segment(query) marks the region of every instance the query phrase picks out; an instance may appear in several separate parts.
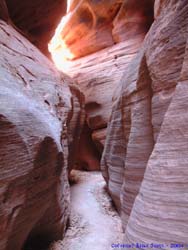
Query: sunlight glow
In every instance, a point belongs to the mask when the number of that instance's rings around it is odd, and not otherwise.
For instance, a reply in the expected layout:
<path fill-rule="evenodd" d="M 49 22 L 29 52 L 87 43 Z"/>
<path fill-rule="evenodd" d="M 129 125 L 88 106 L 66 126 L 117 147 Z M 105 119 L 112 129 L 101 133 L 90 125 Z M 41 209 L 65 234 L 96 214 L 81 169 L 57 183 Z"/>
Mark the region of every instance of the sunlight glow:
<path fill-rule="evenodd" d="M 61 35 L 62 31 L 65 26 L 71 15 L 71 13 L 68 13 L 67 15 L 62 18 L 58 26 L 52 39 L 49 43 L 48 45 L 48 49 L 52 56 L 52 58 L 57 68 L 62 71 L 66 71 L 70 67 L 71 61 L 74 57 L 74 54 L 72 53 L 71 52 L 63 40 Z M 71 0 L 68 0 L 67 3 L 67 10 L 70 8 Z"/>
<path fill-rule="evenodd" d="M 71 6 L 72 0 L 67 0 L 67 14 L 69 11 Z"/>

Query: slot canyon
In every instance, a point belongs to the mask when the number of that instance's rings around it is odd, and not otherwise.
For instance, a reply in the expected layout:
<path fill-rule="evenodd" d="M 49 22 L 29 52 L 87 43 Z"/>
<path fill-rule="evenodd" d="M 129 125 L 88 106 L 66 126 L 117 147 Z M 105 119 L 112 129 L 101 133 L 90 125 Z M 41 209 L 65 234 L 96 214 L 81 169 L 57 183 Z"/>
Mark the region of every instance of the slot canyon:
<path fill-rule="evenodd" d="M 30 1 L 12 0 L 0 0 L 0 250 L 102 250 L 119 249 L 134 250 L 141 249 L 188 250 L 188 0 L 34 0 Z"/>

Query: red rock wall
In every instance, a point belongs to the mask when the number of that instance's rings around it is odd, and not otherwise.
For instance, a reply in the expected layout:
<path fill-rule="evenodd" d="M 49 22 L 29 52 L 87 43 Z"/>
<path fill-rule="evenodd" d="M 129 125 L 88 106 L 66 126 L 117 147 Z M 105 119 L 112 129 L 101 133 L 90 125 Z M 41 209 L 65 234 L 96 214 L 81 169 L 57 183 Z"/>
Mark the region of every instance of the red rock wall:
<path fill-rule="evenodd" d="M 66 15 L 63 19 L 55 36 L 56 39 L 59 39 L 55 45 L 53 39 L 52 42 L 58 51 L 59 49 L 65 45 L 69 50 L 72 56 L 66 58 L 70 59 L 79 58 L 111 46 L 115 44 L 135 37 L 136 35 L 146 33 L 153 21 L 153 8 L 154 0 L 143 0 L 141 4 L 139 0 L 105 0 L 99 1 L 83 0 L 77 1 L 73 0 L 71 3 Z"/>
<path fill-rule="evenodd" d="M 125 42 L 123 42 L 90 55 L 76 60 L 71 63 L 70 68 L 66 68 L 66 72 L 76 80 L 80 89 L 84 92 L 86 105 L 85 107 L 87 118 L 86 118 L 88 126 L 90 127 L 92 134 L 93 140 L 97 146 L 100 152 L 102 152 L 106 135 L 106 130 L 107 124 L 111 114 L 112 104 L 116 97 L 112 98 L 113 94 L 118 92 L 120 87 L 119 83 L 122 77 L 123 72 L 129 64 L 132 59 L 136 54 L 142 42 L 143 38 L 143 34 L 140 36 L 138 36 Z"/>
<path fill-rule="evenodd" d="M 78 89 L 75 86 L 75 91 L 70 91 L 74 88 L 69 86 L 69 82 L 64 74 L 59 73 L 48 59 L 15 30 L 0 19 L 0 54 L 1 58 L 0 65 L 0 138 L 0 167 L 1 171 L 0 180 L 0 250 L 22 249 L 25 241 L 27 245 L 33 243 L 33 250 L 53 240 L 62 238 L 66 226 L 69 213 L 69 195 L 68 172 L 68 148 L 74 152 L 74 143 L 70 143 L 74 138 L 75 130 L 79 133 L 82 122 L 81 116 L 83 107 L 82 96 Z M 42 244 L 35 246 L 36 242 Z M 75 117 L 74 111 L 78 115 Z M 72 136 L 70 139 L 70 130 Z"/>
<path fill-rule="evenodd" d="M 63 28 L 59 33 L 76 60 L 70 62 L 65 71 L 77 81 L 80 88 L 85 93 L 86 107 L 87 133 L 74 130 L 81 127 L 85 120 L 85 114 L 83 110 L 83 96 L 77 88 L 68 86 L 70 79 L 58 73 L 42 55 L 16 32 L 2 21 L 0 25 L 0 42 L 2 56 L 1 65 L 2 87 L 1 96 L 2 100 L 0 122 L 2 128 L 0 136 L 2 173 L 0 191 L 2 206 L 0 216 L 2 223 L 0 235 L 0 249 L 11 250 L 16 243 L 20 249 L 27 236 L 46 235 L 56 239 L 63 230 L 59 223 L 65 227 L 68 213 L 67 161 L 71 167 L 76 163 L 68 154 L 77 155 L 76 145 L 82 146 L 79 162 L 88 164 L 89 170 L 98 165 L 93 148 L 83 147 L 91 143 L 91 137 L 101 153 L 105 144 L 101 165 L 102 172 L 113 200 L 121 215 L 125 234 L 124 241 L 128 243 L 187 243 L 187 183 L 186 179 L 187 169 L 187 116 L 188 48 L 188 0 L 156 0 L 154 11 L 155 21 L 147 34 L 147 32 L 153 20 L 153 1 L 101 1 L 95 4 L 86 1 L 72 1 Z M 7 11 L 5 6 L 5 11 L 0 12 L 0 17 L 7 20 Z M 35 204 L 36 197 L 40 197 L 38 205 Z M 82 145 L 78 144 L 81 136 Z M 170 249 L 166 245 L 162 249 Z M 82 13 L 89 13 L 85 17 Z"/>
<path fill-rule="evenodd" d="M 120 9 L 117 15 L 113 21 L 113 27 L 112 31 L 113 39 L 116 43 L 129 40 L 130 38 L 134 38 L 137 34 L 147 33 L 153 21 L 153 9 L 154 1 L 152 0 L 141 0 L 143 1 L 135 0 L 124 0 L 126 1 L 122 1 L 122 4 Z"/>
<path fill-rule="evenodd" d="M 108 127 L 107 138 L 103 155 L 102 166 L 104 176 L 107 181 L 109 190 L 121 214 L 125 233 L 124 242 L 131 243 L 187 243 L 187 234 L 188 230 L 186 221 L 187 205 L 187 185 L 185 180 L 187 173 L 187 130 L 186 126 L 187 114 L 186 102 L 187 78 L 187 53 L 186 44 L 188 37 L 188 1 L 183 0 L 179 1 L 163 1 L 156 3 L 156 19 L 146 37 L 143 46 L 124 74 L 121 83 L 121 89 L 119 96 L 114 104 L 111 119 Z M 171 249 L 166 244 L 163 249 Z"/>
<path fill-rule="evenodd" d="M 61 69 L 75 79 L 85 96 L 86 107 L 86 117 L 87 123 L 91 131 L 93 140 L 100 153 L 102 153 L 106 136 L 106 132 L 107 124 L 109 120 L 113 104 L 119 94 L 120 81 L 131 60 L 133 59 L 141 46 L 147 31 L 153 20 L 153 1 L 143 1 L 141 5 L 139 1 L 114 1 L 98 1 L 98 4 L 91 1 L 73 1 L 64 20 L 56 33 L 55 37 L 51 42 L 53 48 L 52 55 L 53 59 L 60 49 L 65 52 L 68 50 L 74 60 L 66 62 L 63 59 L 64 54 L 59 53 L 59 59 L 62 55 L 62 63 L 60 59 Z M 83 18 L 82 13 L 84 13 L 85 7 L 93 17 L 86 22 Z M 81 30 L 85 32 L 80 34 Z M 94 167 L 90 166 L 91 170 Z"/>

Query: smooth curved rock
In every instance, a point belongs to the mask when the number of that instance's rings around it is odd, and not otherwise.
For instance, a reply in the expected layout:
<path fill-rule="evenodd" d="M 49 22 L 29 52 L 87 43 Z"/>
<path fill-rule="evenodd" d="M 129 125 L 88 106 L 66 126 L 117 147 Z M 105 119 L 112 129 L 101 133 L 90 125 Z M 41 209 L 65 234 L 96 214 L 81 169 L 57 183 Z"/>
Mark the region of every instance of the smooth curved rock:
<path fill-rule="evenodd" d="M 137 35 L 143 33 L 147 33 L 153 21 L 154 12 L 153 14 L 153 12 L 154 0 L 141 0 L 143 1 L 135 0 L 124 0 L 122 4 L 120 9 L 117 15 L 113 21 L 113 31 L 112 29 L 113 40 L 117 43 L 124 41 L 126 41 L 131 38 L 133 38 Z"/>
<path fill-rule="evenodd" d="M 112 33 L 112 21 L 115 17 L 121 5 L 122 0 L 109 0 L 96 1 L 86 0 L 82 0 L 78 1 L 72 1 L 69 8 L 67 10 L 67 14 L 61 21 L 56 31 L 55 35 L 50 44 L 50 51 L 62 51 L 62 58 L 65 54 L 68 59 L 73 59 L 81 57 L 92 53 L 102 49 L 110 46 L 114 44 Z M 71 52 L 66 54 L 67 49 Z"/>
<path fill-rule="evenodd" d="M 85 95 L 87 124 L 92 131 L 92 137 L 99 151 L 103 151 L 106 134 L 106 129 L 110 116 L 113 104 L 118 96 L 121 85 L 119 84 L 124 72 L 128 69 L 129 64 L 135 56 L 141 46 L 148 29 L 153 20 L 153 1 L 143 1 L 141 5 L 139 1 L 117 1 L 101 1 L 97 2 L 87 1 L 71 1 L 67 11 L 67 15 L 63 18 L 61 23 L 57 28 L 56 32 L 49 46 L 54 61 L 60 70 L 69 74 L 72 78 L 76 80 L 81 90 Z M 86 6 L 89 10 L 93 19 L 87 21 L 83 19 L 83 14 Z M 93 37 L 93 32 L 98 34 L 101 40 L 98 40 L 98 37 Z M 70 61 L 66 61 L 65 58 L 70 59 L 77 59 Z M 79 33 L 80 29 L 83 33 Z"/>
<path fill-rule="evenodd" d="M 66 226 L 69 213 L 69 195 L 68 172 L 68 148 L 70 140 L 67 130 L 73 128 L 79 130 L 80 126 L 72 125 L 75 110 L 79 114 L 83 105 L 82 101 L 75 106 L 75 102 L 71 102 L 71 98 L 74 98 L 75 93 L 72 94 L 65 76 L 57 71 L 48 59 L 43 56 L 40 52 L 15 30 L 4 22 L 0 20 L 0 52 L 1 56 L 0 69 L 0 165 L 1 172 L 0 181 L 0 250 L 10 250 L 14 249 L 21 250 L 25 242 L 26 246 L 41 247 L 53 240 L 62 238 Z"/>
<path fill-rule="evenodd" d="M 84 128 L 85 120 L 85 100 L 84 96 L 77 86 L 74 83 L 72 79 L 65 77 L 66 81 L 69 82 L 70 92 L 71 90 L 72 96 L 71 101 L 73 109 L 68 118 L 68 121 L 69 125 L 67 130 L 68 134 L 68 152 L 69 150 L 68 157 L 68 167 L 69 173 L 70 173 L 72 169 L 76 167 L 78 161 L 78 157 L 80 154 L 80 145 Z"/>
<path fill-rule="evenodd" d="M 54 36 L 49 45 L 50 51 L 52 53 L 52 57 L 57 64 L 61 59 L 59 54 L 61 54 L 62 60 L 65 58 L 69 60 L 82 57 L 111 46 L 115 44 L 135 37 L 136 35 L 147 32 L 153 20 L 153 8 L 154 0 L 144 0 L 141 4 L 139 0 L 105 0 L 99 1 L 82 0 L 78 1 L 71 1 L 67 9 L 67 14 L 61 21 L 57 28 Z"/>
<path fill-rule="evenodd" d="M 188 52 L 186 48 L 186 41 L 188 38 L 188 1 L 170 1 L 168 5 L 164 3 L 165 8 L 161 12 L 148 36 L 148 44 L 146 40 L 146 55 L 149 72 L 152 80 L 152 88 L 154 93 L 152 100 L 152 119 L 155 143 L 154 148 L 148 162 L 142 184 L 138 195 L 136 198 L 126 230 L 125 241 L 134 243 L 139 241 L 145 243 L 165 243 L 164 249 L 170 249 L 170 243 L 180 243 L 184 245 L 184 249 L 187 249 L 187 238 L 188 228 L 186 219 L 187 207 L 187 185 L 185 176 L 187 175 L 187 125 L 187 94 L 187 89 L 188 77 L 187 73 L 188 67 Z M 153 58 L 156 59 L 154 64 Z"/>
<path fill-rule="evenodd" d="M 109 191 L 118 209 L 121 213 L 125 234 L 124 243 L 164 243 L 163 249 L 170 249 L 170 243 L 187 243 L 187 226 L 186 222 L 187 190 L 185 178 L 186 174 L 187 155 L 187 130 L 185 125 L 187 121 L 186 101 L 187 95 L 187 60 L 186 41 L 188 37 L 188 2 L 184 0 L 178 1 L 162 1 L 162 5 L 157 17 L 146 37 L 141 49 L 124 74 L 121 83 L 121 89 L 114 105 L 107 132 L 107 138 L 102 160 L 102 166 L 103 174 L 107 182 Z"/>
<path fill-rule="evenodd" d="M 188 88 L 188 78 L 184 78 L 178 83 L 174 92 L 172 100 L 165 115 L 157 141 L 149 160 L 143 182 L 140 190 L 135 202 L 127 227 L 125 241 L 128 242 L 134 242 L 141 241 L 145 243 L 151 243 L 156 242 L 169 244 L 163 248 L 166 249 L 170 249 L 170 243 L 180 243 L 184 245 L 184 249 L 187 249 L 187 235 L 188 231 L 187 220 L 187 210 L 188 198 L 187 189 L 187 162 L 188 164 L 187 151 L 188 146 L 187 142 L 188 136 L 187 128 L 188 116 L 187 112 L 188 108 L 186 104 Z M 187 65 L 185 65 L 187 71 Z"/>

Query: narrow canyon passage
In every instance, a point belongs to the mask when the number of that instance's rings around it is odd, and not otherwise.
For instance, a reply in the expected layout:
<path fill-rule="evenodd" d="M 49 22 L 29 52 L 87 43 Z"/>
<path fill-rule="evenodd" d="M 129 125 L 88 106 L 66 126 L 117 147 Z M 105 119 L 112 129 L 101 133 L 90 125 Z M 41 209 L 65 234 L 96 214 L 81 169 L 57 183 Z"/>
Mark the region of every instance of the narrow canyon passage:
<path fill-rule="evenodd" d="M 85 172 L 76 170 L 72 170 L 72 177 L 73 183 L 71 187 L 71 212 L 69 228 L 68 229 L 63 240 L 53 243 L 49 250 L 74 250 L 72 249 L 81 250 L 86 250 L 90 249 L 95 250 L 107 250 L 112 249 L 111 245 L 118 242 L 122 242 L 122 238 L 123 234 L 122 231 L 120 218 L 113 206 L 112 202 L 105 189 L 105 183 L 103 178 L 100 172 Z"/>
<path fill-rule="evenodd" d="M 0 250 L 106 250 L 119 249 L 132 250 L 136 249 L 149 250 L 188 250 L 188 57 L 188 0 L 73 0 L 41 1 L 0 0 L 0 193 Z"/>

